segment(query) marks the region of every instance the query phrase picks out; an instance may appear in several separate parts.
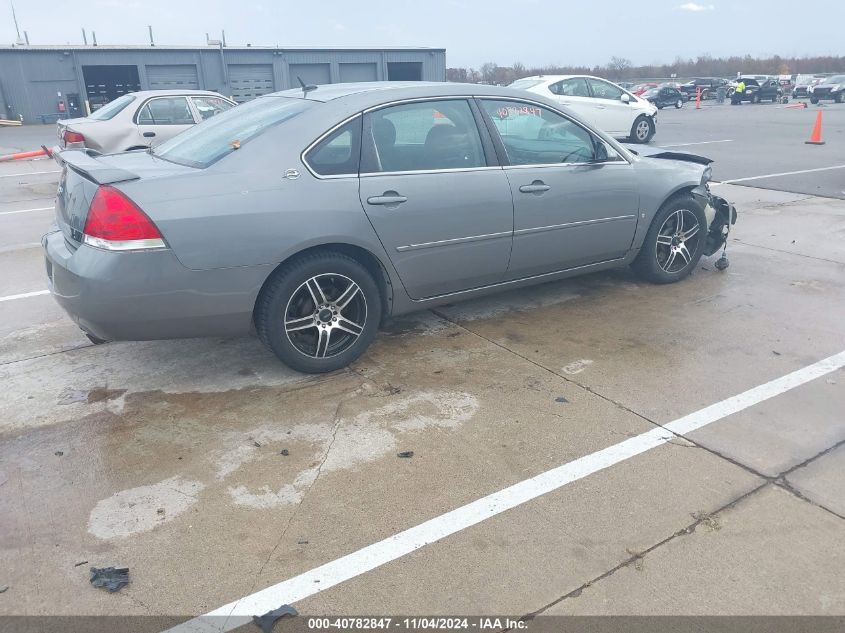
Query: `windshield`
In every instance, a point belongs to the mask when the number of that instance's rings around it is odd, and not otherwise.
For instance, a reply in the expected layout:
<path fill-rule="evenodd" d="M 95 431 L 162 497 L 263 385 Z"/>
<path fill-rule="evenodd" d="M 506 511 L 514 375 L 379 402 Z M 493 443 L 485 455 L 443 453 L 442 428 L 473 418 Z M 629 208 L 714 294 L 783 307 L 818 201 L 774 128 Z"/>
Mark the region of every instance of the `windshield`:
<path fill-rule="evenodd" d="M 543 83 L 543 80 L 531 79 L 521 79 L 515 81 L 508 86 L 512 88 L 525 90 L 540 84 Z"/>
<path fill-rule="evenodd" d="M 260 135 L 269 128 L 291 119 L 313 106 L 314 102 L 301 99 L 278 97 L 261 97 L 217 115 L 189 129 L 157 147 L 154 151 L 155 155 L 173 162 L 193 167 L 206 167 L 239 148 L 253 138 Z"/>
<path fill-rule="evenodd" d="M 120 97 L 108 103 L 92 113 L 88 118 L 95 120 L 110 120 L 129 105 L 133 101 L 135 100 L 135 95 L 128 94 Z"/>
<path fill-rule="evenodd" d="M 845 83 L 845 75 L 837 75 L 824 80 L 824 83 L 829 84 Z"/>

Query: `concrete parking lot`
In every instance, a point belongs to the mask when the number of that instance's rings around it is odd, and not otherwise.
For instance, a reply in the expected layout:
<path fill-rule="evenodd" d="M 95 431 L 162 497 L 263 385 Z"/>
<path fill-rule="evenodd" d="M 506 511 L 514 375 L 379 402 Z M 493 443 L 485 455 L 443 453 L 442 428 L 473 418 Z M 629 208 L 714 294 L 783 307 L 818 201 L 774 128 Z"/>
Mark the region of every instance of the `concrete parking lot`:
<path fill-rule="evenodd" d="M 719 194 L 736 203 L 740 216 L 728 248 L 731 268 L 718 273 L 711 258 L 679 285 L 649 286 L 621 269 L 412 314 L 389 322 L 369 352 L 349 369 L 318 377 L 292 373 L 253 339 L 90 344 L 48 295 L 39 238 L 51 221 L 57 170 L 50 160 L 0 165 L 0 548 L 0 615 L 149 616 L 131 625 L 159 631 L 196 616 L 179 630 L 257 630 L 250 617 L 290 603 L 303 615 L 534 615 L 537 627 L 559 615 L 845 616 L 845 131 L 845 104 L 796 111 L 771 105 L 679 110 L 661 110 L 656 144 L 712 156 Z M 129 567 L 131 583 L 115 594 L 89 585 L 90 567 Z M 0 146 L 27 149 L 39 133 L 49 141 L 51 126 L 0 130 Z M 817 111 L 824 112 L 825 146 L 805 146 Z"/>

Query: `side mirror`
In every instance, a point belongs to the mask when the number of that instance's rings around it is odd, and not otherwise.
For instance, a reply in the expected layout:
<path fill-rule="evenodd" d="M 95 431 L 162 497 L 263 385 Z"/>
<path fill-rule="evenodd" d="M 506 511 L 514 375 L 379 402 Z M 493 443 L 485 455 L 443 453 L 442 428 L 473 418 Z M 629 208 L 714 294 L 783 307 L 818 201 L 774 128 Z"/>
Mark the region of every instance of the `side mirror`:
<path fill-rule="evenodd" d="M 630 102 L 630 97 L 627 93 L 623 93 L 620 98 L 621 101 L 626 104 Z"/>

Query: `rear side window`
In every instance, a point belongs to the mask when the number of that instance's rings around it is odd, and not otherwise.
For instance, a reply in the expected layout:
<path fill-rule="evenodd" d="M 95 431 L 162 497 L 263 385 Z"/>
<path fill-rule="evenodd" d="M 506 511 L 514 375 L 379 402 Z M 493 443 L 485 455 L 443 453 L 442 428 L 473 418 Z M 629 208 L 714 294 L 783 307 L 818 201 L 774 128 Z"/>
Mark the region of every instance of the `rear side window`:
<path fill-rule="evenodd" d="M 315 102 L 302 99 L 278 97 L 261 97 L 221 113 L 189 129 L 157 147 L 154 151 L 155 155 L 176 163 L 194 167 L 206 167 L 241 147 L 252 139 L 264 133 L 270 128 L 293 119 L 306 110 L 315 106 Z"/>
<path fill-rule="evenodd" d="M 464 100 L 438 100 L 429 102 L 411 103 L 384 108 L 368 114 L 370 152 L 372 165 L 367 165 L 369 172 L 391 172 L 469 168 L 485 166 L 486 161 L 478 129 L 469 104 Z"/>
<path fill-rule="evenodd" d="M 593 97 L 602 99 L 613 100 L 619 100 L 623 93 L 622 89 L 608 82 L 599 79 L 591 78 L 587 78 Z"/>
<path fill-rule="evenodd" d="M 311 149 L 305 156 L 307 163 L 315 173 L 325 176 L 340 175 L 357 175 L 359 170 L 362 117 L 359 116 L 336 130 Z"/>

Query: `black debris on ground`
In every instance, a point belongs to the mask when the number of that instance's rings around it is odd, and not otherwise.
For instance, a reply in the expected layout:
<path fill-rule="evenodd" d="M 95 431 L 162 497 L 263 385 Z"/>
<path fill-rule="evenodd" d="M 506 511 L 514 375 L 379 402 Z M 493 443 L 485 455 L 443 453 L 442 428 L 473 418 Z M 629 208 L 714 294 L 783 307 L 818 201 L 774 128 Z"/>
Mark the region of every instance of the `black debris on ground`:
<path fill-rule="evenodd" d="M 300 545 L 309 544 L 309 541 L 307 540 L 301 539 L 296 542 Z"/>
<path fill-rule="evenodd" d="M 252 620 L 256 625 L 260 627 L 263 633 L 272 633 L 275 622 L 280 619 L 286 617 L 294 617 L 298 615 L 298 611 L 289 605 L 284 605 L 276 609 L 268 612 L 260 616 L 253 616 Z"/>
<path fill-rule="evenodd" d="M 7 585 L 2 585 L 4 586 L 0 586 L 0 594 L 5 593 L 9 588 L 9 586 Z"/>
<path fill-rule="evenodd" d="M 64 455 L 63 451 L 55 451 L 54 454 L 55 456 L 59 456 L 60 457 Z"/>
<path fill-rule="evenodd" d="M 414 456 L 414 451 L 402 451 L 396 455 L 400 458 L 410 458 Z"/>
<path fill-rule="evenodd" d="M 560 397 L 555 398 L 555 402 L 562 403 L 569 403 L 569 400 L 566 398 L 562 396 L 558 396 Z"/>
<path fill-rule="evenodd" d="M 279 454 L 283 456 L 289 456 L 289 454 L 290 454 L 288 449 L 282 449 Z"/>
<path fill-rule="evenodd" d="M 115 592 L 125 585 L 129 584 L 129 568 L 118 568 L 112 567 L 100 568 L 90 567 L 91 574 L 90 581 L 95 587 L 104 588 L 111 592 Z"/>
<path fill-rule="evenodd" d="M 78 567 L 85 564 L 89 564 L 87 563 L 90 561 L 84 560 L 74 564 L 74 567 Z"/>

